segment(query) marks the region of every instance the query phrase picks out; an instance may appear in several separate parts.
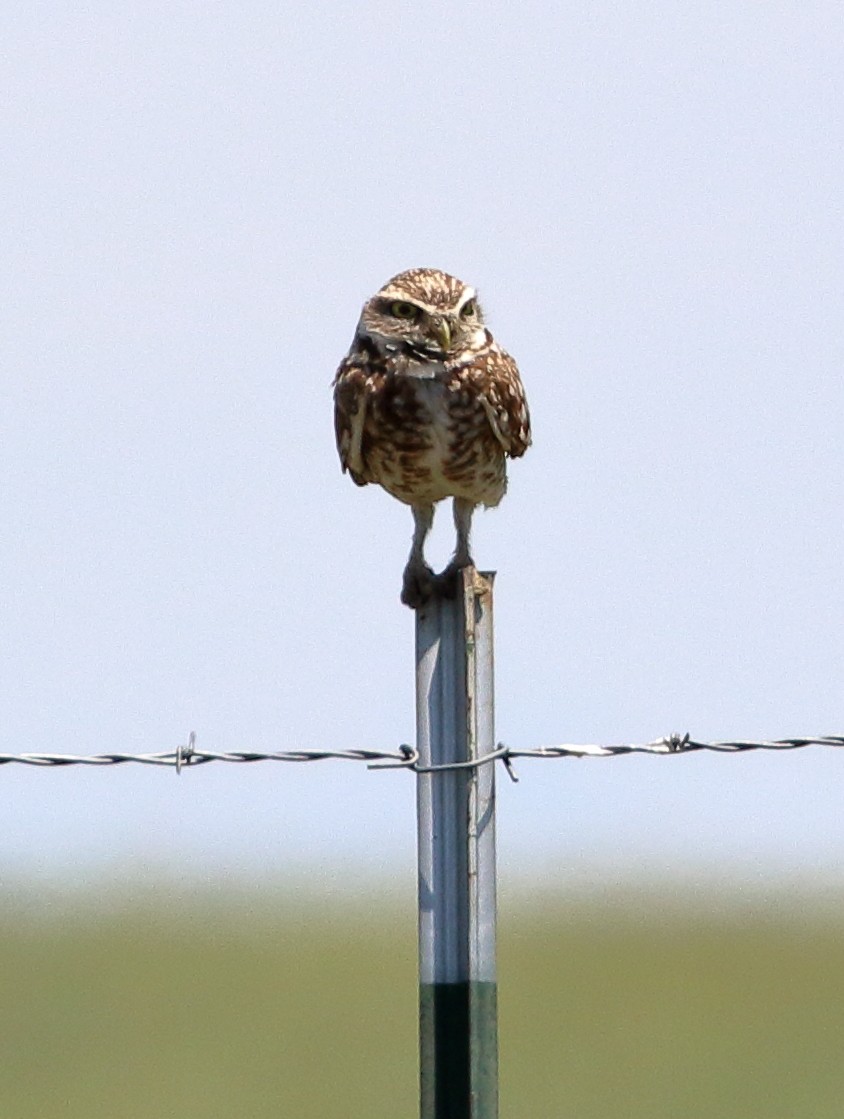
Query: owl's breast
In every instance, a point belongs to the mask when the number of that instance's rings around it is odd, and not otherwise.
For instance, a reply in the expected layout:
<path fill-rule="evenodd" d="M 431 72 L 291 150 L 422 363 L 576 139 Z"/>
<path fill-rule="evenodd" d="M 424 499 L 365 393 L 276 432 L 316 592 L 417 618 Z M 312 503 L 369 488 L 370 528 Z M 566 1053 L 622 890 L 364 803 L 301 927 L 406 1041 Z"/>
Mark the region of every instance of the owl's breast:
<path fill-rule="evenodd" d="M 367 408 L 362 449 L 369 480 L 380 484 L 398 499 L 408 503 L 432 503 L 450 496 L 462 496 L 479 503 L 494 505 L 502 498 L 506 484 L 504 455 L 492 431 L 480 400 L 459 377 L 404 375 L 383 376 L 380 384 L 374 384 Z"/>

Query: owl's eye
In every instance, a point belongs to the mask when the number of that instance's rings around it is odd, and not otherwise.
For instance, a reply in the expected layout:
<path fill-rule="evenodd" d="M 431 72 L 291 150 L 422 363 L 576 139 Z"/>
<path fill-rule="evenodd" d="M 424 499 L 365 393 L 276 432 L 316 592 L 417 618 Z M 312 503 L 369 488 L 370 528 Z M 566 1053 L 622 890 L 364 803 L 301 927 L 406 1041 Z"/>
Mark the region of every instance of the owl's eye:
<path fill-rule="evenodd" d="M 407 302 L 398 301 L 391 303 L 390 312 L 394 317 L 408 320 L 414 318 L 417 313 L 417 308 L 412 304 Z"/>
<path fill-rule="evenodd" d="M 468 318 L 474 315 L 476 311 L 476 305 L 474 300 L 470 300 L 462 306 L 460 313 L 462 318 Z"/>

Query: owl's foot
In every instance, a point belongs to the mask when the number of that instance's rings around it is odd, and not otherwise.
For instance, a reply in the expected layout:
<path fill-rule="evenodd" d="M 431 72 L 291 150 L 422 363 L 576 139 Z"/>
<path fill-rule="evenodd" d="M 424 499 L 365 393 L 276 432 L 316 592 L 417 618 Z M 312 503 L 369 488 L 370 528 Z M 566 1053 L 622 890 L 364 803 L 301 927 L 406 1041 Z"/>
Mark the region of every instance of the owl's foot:
<path fill-rule="evenodd" d="M 444 570 L 435 577 L 436 591 L 441 598 L 454 599 L 458 596 L 460 585 L 460 574 L 465 564 L 459 564 L 453 559 Z"/>
<path fill-rule="evenodd" d="M 414 610 L 424 605 L 430 599 L 437 589 L 438 578 L 430 567 L 423 563 L 408 563 L 403 575 L 403 580 L 401 594 L 401 602 Z"/>

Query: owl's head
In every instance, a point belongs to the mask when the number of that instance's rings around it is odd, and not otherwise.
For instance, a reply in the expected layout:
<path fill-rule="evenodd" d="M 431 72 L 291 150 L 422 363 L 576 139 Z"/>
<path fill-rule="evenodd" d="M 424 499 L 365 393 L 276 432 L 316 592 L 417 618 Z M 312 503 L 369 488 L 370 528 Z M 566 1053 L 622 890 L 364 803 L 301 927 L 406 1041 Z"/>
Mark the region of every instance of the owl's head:
<path fill-rule="evenodd" d="M 417 357 L 439 360 L 482 348 L 488 341 L 482 314 L 474 289 L 452 276 L 434 269 L 415 269 L 403 272 L 389 280 L 364 306 L 357 332 L 374 342 L 380 349 L 410 349 Z"/>

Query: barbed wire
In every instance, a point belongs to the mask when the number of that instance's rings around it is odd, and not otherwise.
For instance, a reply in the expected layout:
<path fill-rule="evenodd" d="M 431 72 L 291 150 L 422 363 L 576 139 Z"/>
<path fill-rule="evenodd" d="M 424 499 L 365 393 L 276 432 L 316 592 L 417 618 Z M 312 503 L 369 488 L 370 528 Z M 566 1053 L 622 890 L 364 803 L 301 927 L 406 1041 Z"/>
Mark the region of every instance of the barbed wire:
<path fill-rule="evenodd" d="M 647 743 L 606 745 L 590 744 L 563 744 L 524 749 L 513 749 L 500 742 L 495 750 L 476 759 L 430 766 L 421 765 L 417 750 L 403 743 L 394 751 L 362 749 L 345 750 L 247 751 L 207 751 L 196 748 L 196 735 L 192 731 L 186 743 L 170 751 L 154 753 L 109 753 L 90 755 L 31 753 L 0 754 L 0 765 L 17 764 L 53 768 L 77 765 L 108 766 L 128 763 L 175 768 L 177 775 L 184 768 L 215 762 L 224 762 L 240 764 L 268 761 L 294 763 L 339 760 L 365 763 L 368 769 L 407 769 L 417 773 L 434 773 L 476 768 L 499 761 L 503 763 L 512 780 L 518 780 L 513 769 L 513 760 L 608 757 L 632 754 L 661 755 L 677 755 L 700 751 L 735 753 L 753 750 L 788 750 L 810 746 L 844 746 L 844 735 L 784 738 L 772 740 L 744 740 L 704 742 L 693 739 L 689 734 L 671 734 Z"/>

